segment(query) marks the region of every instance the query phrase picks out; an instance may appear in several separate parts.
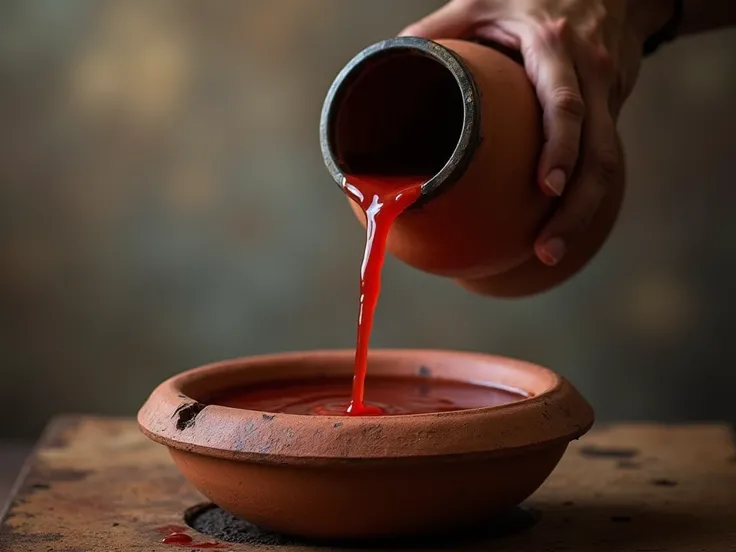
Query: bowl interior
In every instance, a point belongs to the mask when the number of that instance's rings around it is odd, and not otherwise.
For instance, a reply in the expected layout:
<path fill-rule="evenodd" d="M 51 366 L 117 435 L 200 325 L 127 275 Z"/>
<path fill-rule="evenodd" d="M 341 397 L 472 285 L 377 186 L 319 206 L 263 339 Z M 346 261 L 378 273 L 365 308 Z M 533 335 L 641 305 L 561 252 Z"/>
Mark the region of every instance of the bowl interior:
<path fill-rule="evenodd" d="M 369 355 L 369 374 L 367 380 L 367 392 L 369 396 L 373 381 L 378 386 L 392 380 L 396 382 L 443 382 L 447 388 L 456 383 L 468 387 L 490 388 L 515 395 L 514 400 L 521 400 L 537 396 L 551 390 L 557 383 L 557 376 L 547 369 L 525 362 L 485 355 L 461 354 L 434 354 L 430 352 L 421 356 L 399 352 L 388 355 L 379 353 Z M 262 359 L 258 362 L 230 363 L 220 363 L 207 370 L 195 370 L 181 379 L 179 386 L 181 393 L 205 404 L 217 403 L 217 399 L 235 390 L 262 389 L 266 387 L 277 389 L 282 385 L 286 388 L 299 382 L 309 385 L 325 382 L 335 386 L 339 381 L 347 385 L 348 392 L 353 373 L 353 358 L 351 354 L 325 353 L 305 356 L 286 354 Z M 491 400 L 488 407 L 497 403 Z"/>

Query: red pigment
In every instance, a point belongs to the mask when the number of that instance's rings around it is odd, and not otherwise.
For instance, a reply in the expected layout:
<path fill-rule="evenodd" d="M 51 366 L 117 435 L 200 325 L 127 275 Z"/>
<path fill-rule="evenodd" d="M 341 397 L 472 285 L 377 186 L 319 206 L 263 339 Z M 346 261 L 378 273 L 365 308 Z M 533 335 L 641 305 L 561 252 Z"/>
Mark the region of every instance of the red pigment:
<path fill-rule="evenodd" d="M 187 544 L 193 541 L 192 537 L 184 533 L 172 533 L 162 539 L 162 543 L 167 544 Z"/>
<path fill-rule="evenodd" d="M 164 525 L 156 529 L 160 534 L 167 535 L 160 541 L 164 544 L 175 546 L 183 546 L 190 549 L 214 549 L 227 547 L 228 545 L 222 543 L 212 542 L 206 542 L 196 543 L 192 537 L 184 532 L 190 528 L 178 525 Z"/>
<path fill-rule="evenodd" d="M 524 392 L 452 380 L 417 377 L 379 377 L 368 377 L 365 408 L 377 410 L 384 415 L 416 414 L 451 411 L 500 405 L 524 399 L 528 396 Z M 209 404 L 266 412 L 308 415 L 346 415 L 351 388 L 350 381 L 334 377 L 328 378 L 265 382 L 227 391 L 205 402 Z"/>
<path fill-rule="evenodd" d="M 380 408 L 366 405 L 364 401 L 368 351 L 374 315 L 381 287 L 381 270 L 384 262 L 387 238 L 393 221 L 405 210 L 419 199 L 422 185 L 431 178 L 426 176 L 347 176 L 343 183 L 343 191 L 360 206 L 366 217 L 366 239 L 360 274 L 360 292 L 357 339 L 353 383 L 351 400 L 346 413 L 354 415 L 380 415 L 384 413 Z"/>

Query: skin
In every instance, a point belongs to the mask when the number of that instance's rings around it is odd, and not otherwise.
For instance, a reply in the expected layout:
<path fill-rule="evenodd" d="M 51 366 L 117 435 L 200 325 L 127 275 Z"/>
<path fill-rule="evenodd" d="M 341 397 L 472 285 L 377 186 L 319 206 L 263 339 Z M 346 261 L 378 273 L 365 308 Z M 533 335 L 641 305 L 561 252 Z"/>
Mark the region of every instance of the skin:
<path fill-rule="evenodd" d="M 645 40 L 662 28 L 673 15 L 674 0 L 452 0 L 438 10 L 403 30 L 399 35 L 432 38 L 479 38 L 493 41 L 522 52 L 527 73 L 536 90 L 544 115 L 545 142 L 538 165 L 538 182 L 543 194 L 562 197 L 560 206 L 540 233 L 535 244 L 535 254 L 544 263 L 553 267 L 564 257 L 567 243 L 573 236 L 586 230 L 623 161 L 618 145 L 616 125 L 622 106 L 631 93 L 637 80 Z M 732 0 L 685 0 L 680 35 L 736 25 L 736 3 Z"/>

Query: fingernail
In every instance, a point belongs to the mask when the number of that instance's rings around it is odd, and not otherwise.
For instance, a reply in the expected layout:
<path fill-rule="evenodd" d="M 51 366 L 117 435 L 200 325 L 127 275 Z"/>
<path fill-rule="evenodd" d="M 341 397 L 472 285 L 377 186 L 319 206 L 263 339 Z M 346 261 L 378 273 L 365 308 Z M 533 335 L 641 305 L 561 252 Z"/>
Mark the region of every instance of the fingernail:
<path fill-rule="evenodd" d="M 562 258 L 563 258 L 566 251 L 566 247 L 564 241 L 559 238 L 551 238 L 537 248 L 537 255 L 543 263 L 549 266 L 554 266 L 559 263 Z"/>
<path fill-rule="evenodd" d="M 564 190 L 566 183 L 566 177 L 564 172 L 560 169 L 553 169 L 547 176 L 545 180 L 545 184 L 549 190 L 557 196 L 561 196 Z"/>

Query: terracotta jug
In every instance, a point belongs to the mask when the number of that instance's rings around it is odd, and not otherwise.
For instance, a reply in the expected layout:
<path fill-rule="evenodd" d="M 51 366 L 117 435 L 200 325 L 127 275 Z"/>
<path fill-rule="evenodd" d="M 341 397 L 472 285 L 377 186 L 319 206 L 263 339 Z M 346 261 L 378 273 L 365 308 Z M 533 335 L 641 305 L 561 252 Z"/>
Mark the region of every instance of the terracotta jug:
<path fill-rule="evenodd" d="M 328 92 L 322 111 L 320 134 L 324 162 L 335 181 L 342 187 L 348 174 L 396 175 L 400 174 L 433 175 L 422 188 L 422 198 L 396 219 L 388 238 L 388 251 L 419 270 L 454 279 L 473 292 L 502 297 L 518 297 L 543 292 L 563 282 L 580 270 L 603 245 L 617 218 L 624 192 L 623 173 L 609 193 L 587 232 L 568 243 L 568 255 L 555 267 L 547 267 L 536 259 L 532 243 L 560 200 L 543 195 L 536 182 L 537 165 L 543 141 L 542 114 L 537 98 L 519 57 L 504 49 L 461 40 L 432 41 L 411 37 L 399 37 L 376 43 L 355 56 L 339 73 Z M 364 222 L 362 211 L 353 204 L 357 216 Z"/>

